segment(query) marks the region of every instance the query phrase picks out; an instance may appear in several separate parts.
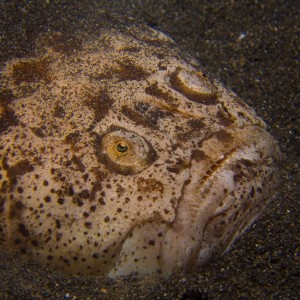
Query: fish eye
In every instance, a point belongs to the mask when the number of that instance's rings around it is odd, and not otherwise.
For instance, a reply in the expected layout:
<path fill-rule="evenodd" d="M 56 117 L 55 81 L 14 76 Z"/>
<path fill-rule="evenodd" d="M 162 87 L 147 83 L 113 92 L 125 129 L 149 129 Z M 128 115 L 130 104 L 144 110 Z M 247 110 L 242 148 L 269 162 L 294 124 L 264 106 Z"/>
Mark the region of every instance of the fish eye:
<path fill-rule="evenodd" d="M 121 128 L 115 128 L 109 131 L 100 137 L 97 143 L 97 156 L 101 163 L 105 164 L 107 168 L 116 173 L 123 174 L 123 175 L 136 174 L 141 172 L 150 166 L 156 160 L 156 154 L 150 143 L 146 139 L 131 131 Z"/>

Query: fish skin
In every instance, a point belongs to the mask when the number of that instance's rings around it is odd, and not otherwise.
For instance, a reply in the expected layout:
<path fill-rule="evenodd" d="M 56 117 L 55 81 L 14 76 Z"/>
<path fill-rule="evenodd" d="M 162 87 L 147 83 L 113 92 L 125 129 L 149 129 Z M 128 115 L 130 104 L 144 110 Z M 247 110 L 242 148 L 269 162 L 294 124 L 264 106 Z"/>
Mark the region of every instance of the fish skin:
<path fill-rule="evenodd" d="M 267 131 L 264 123 L 251 108 L 218 81 L 204 75 L 197 61 L 183 51 L 167 36 L 150 28 L 132 23 L 126 26 L 114 18 L 113 27 L 110 23 L 97 27 L 97 34 L 76 33 L 77 44 L 69 45 L 59 32 L 51 32 L 37 37 L 34 54 L 7 59 L 0 73 L 0 246 L 18 256 L 67 273 L 100 274 L 115 277 L 134 273 L 168 277 L 175 272 L 190 272 L 223 254 L 232 243 L 263 210 L 270 200 L 278 183 L 278 162 L 280 154 L 276 141 Z"/>

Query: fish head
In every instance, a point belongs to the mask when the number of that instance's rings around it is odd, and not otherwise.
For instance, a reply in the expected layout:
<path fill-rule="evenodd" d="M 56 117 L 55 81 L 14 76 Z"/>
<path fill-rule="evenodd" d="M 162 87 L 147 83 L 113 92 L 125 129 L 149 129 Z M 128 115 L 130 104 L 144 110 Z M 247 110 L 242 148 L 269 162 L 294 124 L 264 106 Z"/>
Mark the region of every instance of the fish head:
<path fill-rule="evenodd" d="M 150 29 L 121 31 L 104 28 L 100 36 L 89 39 L 83 37 L 79 47 L 70 52 L 56 42 L 57 33 L 37 42 L 37 51 L 32 57 L 16 58 L 7 62 L 1 72 L 1 84 L 2 98 L 0 110 L 1 130 L 0 166 L 1 200 L 1 244 L 13 253 L 41 263 L 51 268 L 69 273 L 102 274 L 112 277 L 133 273 L 169 276 L 173 272 L 190 271 L 221 255 L 262 210 L 276 185 L 276 161 L 279 155 L 277 144 L 267 131 L 263 122 L 252 109 L 219 82 L 205 75 L 196 61 L 189 56 L 182 54 L 173 41 L 161 33 Z"/>

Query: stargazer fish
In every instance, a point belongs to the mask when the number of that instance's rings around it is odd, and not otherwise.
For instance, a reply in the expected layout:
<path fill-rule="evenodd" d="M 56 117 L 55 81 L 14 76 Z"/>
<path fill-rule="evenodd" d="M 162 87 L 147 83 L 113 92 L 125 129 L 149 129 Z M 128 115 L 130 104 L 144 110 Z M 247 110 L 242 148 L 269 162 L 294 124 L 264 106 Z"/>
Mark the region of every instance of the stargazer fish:
<path fill-rule="evenodd" d="M 67 273 L 100 274 L 112 277 L 134 273 L 166 277 L 177 272 L 191 272 L 223 254 L 233 242 L 263 210 L 271 197 L 278 182 L 278 170 L 276 163 L 280 155 L 276 141 L 267 131 L 264 123 L 251 108 L 218 81 L 205 75 L 197 61 L 183 51 L 166 35 L 151 28 L 117 17 L 104 18 L 91 32 L 79 27 L 66 36 L 64 32 L 50 29 L 36 37 L 34 51 L 2 61 L 0 75 L 0 244 L 2 249 L 18 256 Z"/>

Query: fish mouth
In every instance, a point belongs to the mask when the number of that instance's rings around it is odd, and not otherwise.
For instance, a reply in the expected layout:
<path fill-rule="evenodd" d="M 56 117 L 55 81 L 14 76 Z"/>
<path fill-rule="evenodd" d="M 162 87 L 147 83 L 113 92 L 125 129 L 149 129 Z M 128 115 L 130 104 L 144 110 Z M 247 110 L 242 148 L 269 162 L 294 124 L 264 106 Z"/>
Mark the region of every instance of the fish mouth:
<path fill-rule="evenodd" d="M 202 156 L 192 155 L 189 179 L 183 184 L 182 193 L 177 204 L 175 218 L 171 223 L 162 222 L 160 217 L 153 220 L 147 221 L 134 227 L 127 236 L 122 245 L 118 260 L 109 274 L 111 278 L 136 272 L 140 274 L 156 274 L 160 276 L 167 277 L 176 272 L 190 272 L 223 254 L 233 242 L 256 218 L 267 204 L 278 182 L 277 162 L 281 156 L 276 141 L 261 126 L 250 126 L 245 128 L 229 129 L 221 133 L 217 133 L 201 143 L 197 151 L 203 151 Z"/>
<path fill-rule="evenodd" d="M 175 272 L 187 272 L 192 271 L 223 254 L 240 234 L 258 217 L 268 203 L 278 183 L 278 170 L 277 163 L 280 158 L 280 153 L 277 143 L 269 133 L 259 126 L 248 126 L 248 127 L 224 130 L 221 135 L 217 132 L 201 144 L 201 150 L 207 155 L 202 155 L 202 159 L 195 159 L 191 164 L 191 173 L 189 183 L 185 185 L 182 196 L 177 207 L 175 220 L 167 234 L 161 251 L 163 275 L 167 276 Z"/>

